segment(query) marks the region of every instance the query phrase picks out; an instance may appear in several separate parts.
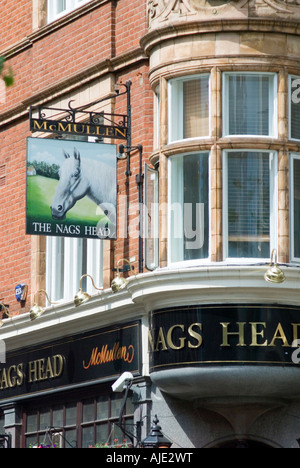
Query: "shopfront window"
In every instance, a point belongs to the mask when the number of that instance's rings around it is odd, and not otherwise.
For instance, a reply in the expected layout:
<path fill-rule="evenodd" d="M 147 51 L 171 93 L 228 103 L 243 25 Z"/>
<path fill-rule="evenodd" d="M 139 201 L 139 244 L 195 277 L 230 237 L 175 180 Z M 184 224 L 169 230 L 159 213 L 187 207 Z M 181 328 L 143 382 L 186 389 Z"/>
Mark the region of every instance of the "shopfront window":
<path fill-rule="evenodd" d="M 170 97 L 169 102 L 169 142 L 185 139 L 195 138 L 208 136 L 210 132 L 209 127 L 209 75 L 204 75 L 191 78 L 178 79 L 170 80 L 169 85 L 169 93 Z"/>
<path fill-rule="evenodd" d="M 24 447 L 45 445 L 46 446 L 53 444 L 57 447 L 64 448 L 86 448 L 93 447 L 97 444 L 106 444 L 111 446 L 123 444 L 125 438 L 127 443 L 130 444 L 130 440 L 125 437 L 122 431 L 117 425 L 123 401 L 123 394 L 109 394 L 109 392 L 97 392 L 101 394 L 64 403 L 58 404 L 52 406 L 48 404 L 42 405 L 36 404 L 33 408 L 28 407 L 24 412 L 23 418 L 25 422 L 24 427 Z M 133 413 L 134 409 L 130 396 L 126 403 L 126 407 L 123 416 L 122 424 L 129 433 L 133 433 Z"/>
<path fill-rule="evenodd" d="M 223 163 L 224 170 L 223 197 L 224 258 L 268 258 L 270 254 L 270 249 L 277 245 L 276 200 L 276 157 L 274 153 L 254 151 L 227 151 Z"/>
<path fill-rule="evenodd" d="M 170 158 L 170 179 L 171 181 L 169 189 L 169 262 L 171 263 L 189 260 L 199 260 L 207 259 L 209 255 L 209 152 L 182 155 Z"/>
<path fill-rule="evenodd" d="M 224 135 L 276 136 L 277 131 L 276 126 L 276 102 L 277 98 L 276 85 L 276 74 L 236 73 L 224 73 L 223 102 L 223 131 Z"/>

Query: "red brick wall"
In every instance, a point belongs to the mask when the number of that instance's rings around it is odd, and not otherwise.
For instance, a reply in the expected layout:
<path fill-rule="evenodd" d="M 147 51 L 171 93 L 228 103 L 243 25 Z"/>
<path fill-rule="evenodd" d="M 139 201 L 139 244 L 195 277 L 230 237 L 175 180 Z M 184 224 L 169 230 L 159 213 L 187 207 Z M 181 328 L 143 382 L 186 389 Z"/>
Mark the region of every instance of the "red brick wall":
<path fill-rule="evenodd" d="M 31 275 L 31 237 L 25 235 L 26 175 L 26 137 L 30 136 L 28 117 L 26 113 L 27 100 L 39 93 L 73 77 L 92 66 L 100 65 L 107 60 L 139 49 L 140 38 L 146 31 L 146 0 L 119 0 L 103 2 L 98 7 L 60 28 L 33 41 L 23 50 L 11 55 L 9 63 L 13 68 L 15 76 L 15 85 L 7 90 L 6 101 L 0 104 L 0 258 L 1 265 L 0 297 L 6 304 L 10 304 L 10 311 L 18 313 L 29 309 L 30 300 L 23 310 L 15 299 L 14 288 L 20 281 L 30 285 Z M 132 81 L 131 93 L 132 105 L 132 146 L 143 144 L 144 157 L 146 161 L 152 150 L 152 112 L 153 98 L 148 79 L 148 65 L 146 59 L 129 68 L 119 68 L 116 82 Z M 29 35 L 32 31 L 32 21 L 31 0 L 2 0 L 0 8 L 1 33 L 0 52 Z M 126 161 L 118 161 L 118 197 L 128 196 L 128 202 L 132 208 L 138 201 L 138 188 L 136 182 L 136 175 L 139 171 L 139 152 L 133 152 L 131 159 L 131 175 L 126 179 Z M 114 243 L 115 251 L 115 264 L 119 258 L 135 257 L 135 271 L 138 271 L 138 238 L 136 233 L 133 238 L 119 239 Z M 115 113 L 126 113 L 126 98 L 121 97 L 116 100 Z M 138 212 L 129 215 L 129 222 L 132 229 L 132 220 L 137 220 Z M 5 185 L 1 181 L 1 169 L 5 165 Z M 126 213 L 119 207 L 120 220 L 124 219 Z M 16 118 L 20 110 L 22 117 Z"/>
<path fill-rule="evenodd" d="M 21 41 L 32 32 L 32 0 L 1 0 L 0 5 L 0 51 L 6 50 Z"/>

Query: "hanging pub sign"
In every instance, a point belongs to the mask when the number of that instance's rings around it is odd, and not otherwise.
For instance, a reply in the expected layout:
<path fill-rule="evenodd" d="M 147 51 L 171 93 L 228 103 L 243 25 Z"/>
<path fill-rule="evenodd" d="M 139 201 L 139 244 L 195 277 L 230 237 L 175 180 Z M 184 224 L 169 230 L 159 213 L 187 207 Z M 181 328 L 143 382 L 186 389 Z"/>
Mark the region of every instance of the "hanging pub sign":
<path fill-rule="evenodd" d="M 27 182 L 26 217 L 26 233 L 33 235 L 60 236 L 64 237 L 85 238 L 116 239 L 117 159 L 117 149 L 116 145 L 67 140 L 27 138 Z"/>

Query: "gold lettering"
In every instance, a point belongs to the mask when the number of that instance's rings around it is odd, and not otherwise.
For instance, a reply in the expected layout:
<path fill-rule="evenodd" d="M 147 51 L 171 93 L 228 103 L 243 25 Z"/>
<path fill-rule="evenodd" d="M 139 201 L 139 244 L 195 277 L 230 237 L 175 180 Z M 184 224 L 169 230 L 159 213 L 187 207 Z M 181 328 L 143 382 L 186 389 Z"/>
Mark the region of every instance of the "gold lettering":
<path fill-rule="evenodd" d="M 159 351 L 159 345 L 162 345 L 162 350 L 165 351 L 167 350 L 166 340 L 165 339 L 162 327 L 160 327 L 157 340 L 156 347 L 155 346 L 155 351 Z"/>
<path fill-rule="evenodd" d="M 65 127 L 63 126 L 64 122 L 58 122 L 57 132 L 58 131 L 62 131 L 60 132 L 68 133 L 66 132 L 70 133 L 72 129 L 71 124 L 72 123 L 67 123 Z"/>
<path fill-rule="evenodd" d="M 126 129 L 122 130 L 124 129 L 120 130 L 122 129 L 116 127 L 115 132 L 116 138 L 118 135 L 118 134 L 122 136 L 122 137 L 126 139 Z"/>
<path fill-rule="evenodd" d="M 53 377 L 56 378 L 61 376 L 63 372 L 64 366 L 64 359 L 62 355 L 56 355 L 54 356 L 53 357 Z"/>
<path fill-rule="evenodd" d="M 38 381 L 37 380 L 37 362 L 35 361 L 30 361 L 28 364 L 28 381 L 29 383 Z"/>
<path fill-rule="evenodd" d="M 264 338 L 264 330 L 258 331 L 257 332 L 257 327 L 260 325 L 266 328 L 266 323 L 264 322 L 250 322 L 251 327 L 252 341 L 250 345 L 251 346 L 267 346 L 267 340 L 266 340 L 262 343 L 258 343 L 257 341 L 257 337 L 260 336 L 263 338 Z"/>
<path fill-rule="evenodd" d="M 219 323 L 222 325 L 223 338 L 223 341 L 221 345 L 222 347 L 229 346 L 228 337 L 229 335 L 233 336 L 234 335 L 238 336 L 239 340 L 238 344 L 235 346 L 246 346 L 244 340 L 244 329 L 246 322 L 237 322 L 238 327 L 238 331 L 236 332 L 230 332 L 228 331 L 228 327 L 230 324 L 230 322 Z"/>
<path fill-rule="evenodd" d="M 282 346 L 284 347 L 288 347 L 290 346 L 288 342 L 282 327 L 281 323 L 279 323 L 274 334 L 273 338 L 271 342 L 268 346 L 275 346 L 274 342 L 276 341 L 274 340 L 280 339 L 282 342 Z"/>
<path fill-rule="evenodd" d="M 39 122 L 36 120 L 34 120 L 34 130 L 39 130 L 37 131 L 43 130 L 47 131 L 47 122 L 45 121 L 44 120 L 40 126 Z"/>
<path fill-rule="evenodd" d="M 175 350 L 179 350 L 183 348 L 184 347 L 186 338 L 184 337 L 180 337 L 179 340 L 179 346 L 176 346 L 173 341 L 172 334 L 174 330 L 174 329 L 178 328 L 184 331 L 184 325 L 174 325 L 168 330 L 167 337 L 167 342 L 170 348 Z"/>
<path fill-rule="evenodd" d="M 188 331 L 189 335 L 197 341 L 197 343 L 193 345 L 189 340 L 188 343 L 188 347 L 191 348 L 195 349 L 201 346 L 203 340 L 201 334 L 198 333 L 194 331 L 194 327 L 198 327 L 200 330 L 201 332 L 202 328 L 202 324 L 200 323 L 193 323 L 195 324 L 190 325 L 188 329 Z"/>
<path fill-rule="evenodd" d="M 298 323 L 292 323 L 291 326 L 292 324 L 293 332 L 293 341 L 298 340 L 299 338 L 298 331 L 298 327 L 300 327 L 300 324 Z"/>

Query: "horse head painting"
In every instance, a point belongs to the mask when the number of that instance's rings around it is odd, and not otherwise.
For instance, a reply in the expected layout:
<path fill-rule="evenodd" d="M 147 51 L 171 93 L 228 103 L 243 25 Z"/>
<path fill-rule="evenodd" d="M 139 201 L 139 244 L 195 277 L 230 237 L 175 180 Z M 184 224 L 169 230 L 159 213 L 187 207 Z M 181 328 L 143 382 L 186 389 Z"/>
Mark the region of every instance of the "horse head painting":
<path fill-rule="evenodd" d="M 74 206 L 76 202 L 86 196 L 96 203 L 96 205 L 100 205 L 105 202 L 115 205 L 116 201 L 116 180 L 113 180 L 113 172 L 110 166 L 104 162 L 83 158 L 81 158 L 80 152 L 75 148 L 72 156 L 64 150 L 64 161 L 60 168 L 59 180 L 51 207 L 51 214 L 53 219 L 58 220 L 64 220 L 68 211 Z"/>

